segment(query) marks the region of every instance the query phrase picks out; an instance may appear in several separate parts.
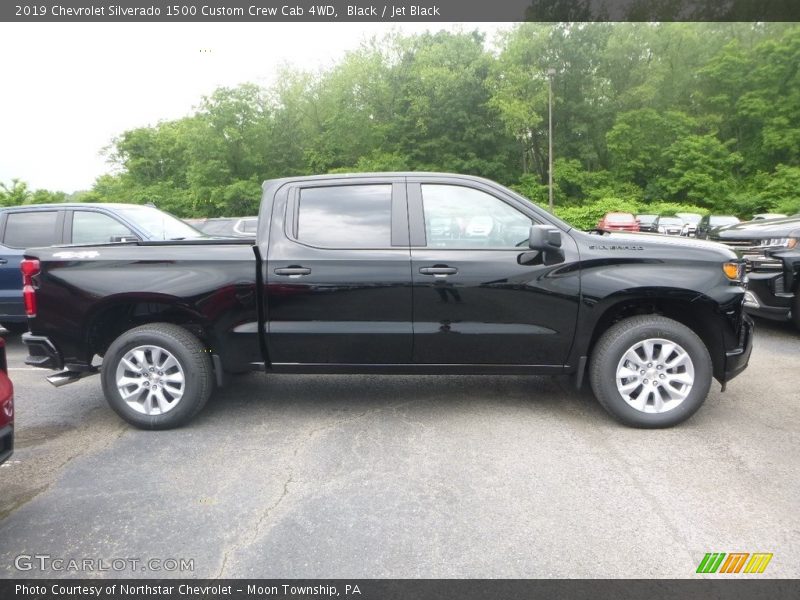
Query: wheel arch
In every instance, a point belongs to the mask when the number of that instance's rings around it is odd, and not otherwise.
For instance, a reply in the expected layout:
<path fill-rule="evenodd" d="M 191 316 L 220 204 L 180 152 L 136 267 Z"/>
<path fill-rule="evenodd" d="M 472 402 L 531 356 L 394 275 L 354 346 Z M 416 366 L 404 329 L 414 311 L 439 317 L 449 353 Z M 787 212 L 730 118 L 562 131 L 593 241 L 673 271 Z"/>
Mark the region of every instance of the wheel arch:
<path fill-rule="evenodd" d="M 163 294 L 148 294 L 136 295 L 126 294 L 122 296 L 110 296 L 92 310 L 87 317 L 84 329 L 85 335 L 84 343 L 90 357 L 96 355 L 103 356 L 114 340 L 127 331 L 141 325 L 152 323 L 169 323 L 184 328 L 208 346 L 213 346 L 214 334 L 202 314 L 193 309 L 179 298 Z"/>
<path fill-rule="evenodd" d="M 590 357 L 600 337 L 614 324 L 628 317 L 643 315 L 658 315 L 672 319 L 684 325 L 696 333 L 704 343 L 711 357 L 714 377 L 718 379 L 724 377 L 725 361 L 725 354 L 720 325 L 720 317 L 717 303 L 708 296 L 687 290 L 673 289 L 661 289 L 658 294 L 620 295 L 606 299 L 601 305 L 596 305 L 592 310 L 596 316 L 588 322 L 580 337 L 582 342 L 573 353 L 574 357 L 586 357 Z M 580 358 L 576 358 L 573 364 L 578 362 Z"/>

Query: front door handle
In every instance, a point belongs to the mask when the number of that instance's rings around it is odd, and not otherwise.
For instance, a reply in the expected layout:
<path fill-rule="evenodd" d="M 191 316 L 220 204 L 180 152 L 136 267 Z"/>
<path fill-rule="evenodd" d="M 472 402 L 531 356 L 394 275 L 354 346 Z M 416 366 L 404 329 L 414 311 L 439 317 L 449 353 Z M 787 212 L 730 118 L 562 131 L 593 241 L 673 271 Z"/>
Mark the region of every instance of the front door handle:
<path fill-rule="evenodd" d="M 311 269 L 303 267 L 297 266 L 288 266 L 290 267 L 278 268 L 274 269 L 274 273 L 277 275 L 296 277 L 307 275 L 311 273 Z"/>
<path fill-rule="evenodd" d="M 5 258 L 0 258 L 0 265 L 3 265 L 8 263 L 8 260 Z"/>
<path fill-rule="evenodd" d="M 432 275 L 436 277 L 445 277 L 449 275 L 457 274 L 458 270 L 457 268 L 447 266 L 443 265 L 439 265 L 431 267 L 421 267 L 419 270 L 420 274 L 427 275 Z"/>

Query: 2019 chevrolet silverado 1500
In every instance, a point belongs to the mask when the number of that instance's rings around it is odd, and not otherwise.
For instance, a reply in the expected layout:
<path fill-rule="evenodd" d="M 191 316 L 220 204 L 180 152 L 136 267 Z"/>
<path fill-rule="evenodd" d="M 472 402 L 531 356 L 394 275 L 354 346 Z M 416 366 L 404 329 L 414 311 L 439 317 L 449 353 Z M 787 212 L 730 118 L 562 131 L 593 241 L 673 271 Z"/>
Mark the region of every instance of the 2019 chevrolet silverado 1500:
<path fill-rule="evenodd" d="M 144 241 L 128 244 L 29 249 L 21 266 L 30 331 L 22 337 L 29 350 L 28 365 L 65 370 L 49 378 L 58 385 L 99 371 L 109 405 L 124 419 L 141 428 L 169 428 L 185 423 L 203 407 L 215 385 L 222 385 L 229 373 L 255 369 L 278 373 L 574 374 L 579 386 L 586 373 L 598 400 L 618 420 L 637 427 L 666 427 L 685 420 L 703 404 L 713 377 L 724 384 L 746 367 L 751 349 L 752 322 L 743 314 L 744 268 L 733 252 L 717 243 L 639 234 L 589 234 L 578 231 L 503 186 L 476 177 L 441 174 L 393 173 L 302 177 L 265 181 L 256 240 Z"/>

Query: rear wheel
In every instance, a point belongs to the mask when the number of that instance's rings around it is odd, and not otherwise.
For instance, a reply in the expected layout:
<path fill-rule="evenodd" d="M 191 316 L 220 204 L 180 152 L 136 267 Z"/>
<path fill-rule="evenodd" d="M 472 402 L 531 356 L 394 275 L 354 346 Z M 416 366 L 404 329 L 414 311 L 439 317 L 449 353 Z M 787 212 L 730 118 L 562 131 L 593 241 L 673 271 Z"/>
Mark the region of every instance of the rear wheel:
<path fill-rule="evenodd" d="M 104 356 L 101 375 L 105 396 L 111 407 L 127 422 L 144 429 L 169 429 L 185 424 L 203 408 L 213 390 L 213 372 L 210 357 L 200 340 L 184 329 L 173 324 L 153 323 L 132 329 L 123 334 L 113 342 Z"/>
<path fill-rule="evenodd" d="M 616 419 L 630 426 L 648 428 L 668 427 L 686 420 L 698 410 L 708 394 L 712 377 L 711 359 L 704 343 L 692 330 L 677 321 L 656 315 L 644 315 L 626 319 L 609 328 L 601 337 L 596 345 L 591 359 L 590 376 L 592 388 L 599 402 Z"/>

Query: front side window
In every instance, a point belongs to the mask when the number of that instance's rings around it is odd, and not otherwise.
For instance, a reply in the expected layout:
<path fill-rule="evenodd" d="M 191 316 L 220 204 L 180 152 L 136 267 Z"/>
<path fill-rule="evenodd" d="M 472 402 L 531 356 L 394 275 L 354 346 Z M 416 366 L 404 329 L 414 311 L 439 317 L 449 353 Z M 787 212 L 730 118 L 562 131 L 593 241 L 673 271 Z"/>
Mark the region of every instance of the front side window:
<path fill-rule="evenodd" d="M 4 245 L 13 248 L 23 248 L 45 246 L 50 246 L 60 242 L 56 233 L 57 211 L 33 211 L 29 212 L 13 212 L 8 214 L 6 223 Z"/>
<path fill-rule="evenodd" d="M 82 211 L 75 211 L 73 215 L 72 230 L 72 244 L 79 244 L 108 243 L 123 238 L 133 240 L 138 239 L 129 228 L 110 216 L 98 212 Z"/>
<path fill-rule="evenodd" d="M 421 185 L 428 247 L 457 248 L 461 249 L 484 248 L 511 248 L 525 246 L 533 220 L 501 200 L 485 192 L 471 188 L 451 185 L 424 184 Z"/>
<path fill-rule="evenodd" d="M 301 190 L 297 215 L 297 241 L 313 246 L 331 248 L 382 248 L 391 246 L 391 205 L 392 185 L 353 185 L 306 188 Z"/>

